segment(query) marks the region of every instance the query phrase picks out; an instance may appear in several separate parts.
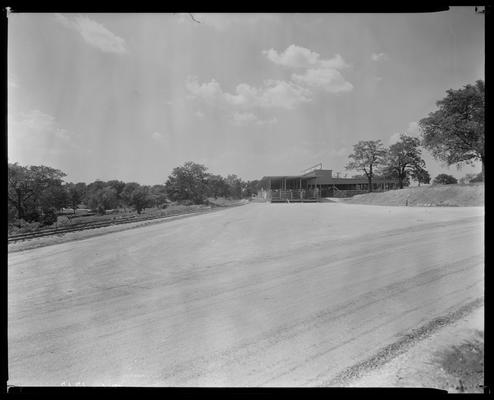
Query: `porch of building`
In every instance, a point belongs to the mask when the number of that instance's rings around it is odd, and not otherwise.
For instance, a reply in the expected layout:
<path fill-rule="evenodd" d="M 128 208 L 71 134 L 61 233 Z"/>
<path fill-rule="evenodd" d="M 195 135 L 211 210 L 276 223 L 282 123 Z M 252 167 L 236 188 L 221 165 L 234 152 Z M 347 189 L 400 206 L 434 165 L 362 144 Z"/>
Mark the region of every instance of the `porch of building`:
<path fill-rule="evenodd" d="M 277 177 L 269 177 L 267 192 L 268 194 L 268 200 L 272 202 L 317 202 L 321 200 L 321 193 L 319 188 L 313 187 L 309 184 L 310 178 L 306 178 L 298 176 L 281 176 Z"/>

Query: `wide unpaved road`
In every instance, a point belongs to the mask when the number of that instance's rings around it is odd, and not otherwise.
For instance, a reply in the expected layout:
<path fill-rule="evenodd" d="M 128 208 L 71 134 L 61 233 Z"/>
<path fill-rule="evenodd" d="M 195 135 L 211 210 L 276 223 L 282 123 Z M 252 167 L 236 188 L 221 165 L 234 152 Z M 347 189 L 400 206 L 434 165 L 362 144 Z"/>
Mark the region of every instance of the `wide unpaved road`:
<path fill-rule="evenodd" d="M 377 354 L 385 347 L 397 343 L 413 331 L 435 319 L 469 307 L 483 297 L 483 208 L 404 208 L 323 203 L 319 204 L 253 204 L 223 211 L 73 242 L 9 254 L 8 291 L 9 385 L 65 385 L 262 386 L 307 386 L 339 384 L 336 378 Z"/>

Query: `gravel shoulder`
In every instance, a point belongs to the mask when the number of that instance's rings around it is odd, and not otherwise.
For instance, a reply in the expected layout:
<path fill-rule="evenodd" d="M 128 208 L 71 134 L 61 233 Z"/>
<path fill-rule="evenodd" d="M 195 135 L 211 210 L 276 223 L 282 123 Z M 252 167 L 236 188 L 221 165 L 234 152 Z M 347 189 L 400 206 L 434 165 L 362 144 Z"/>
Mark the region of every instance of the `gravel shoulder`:
<path fill-rule="evenodd" d="M 446 325 L 432 334 L 412 344 L 409 349 L 378 368 L 370 368 L 359 378 L 347 381 L 345 386 L 360 387 L 421 387 L 441 389 L 453 393 L 483 393 L 484 375 L 484 309 L 483 304 L 478 304 L 471 312 L 452 323 Z"/>

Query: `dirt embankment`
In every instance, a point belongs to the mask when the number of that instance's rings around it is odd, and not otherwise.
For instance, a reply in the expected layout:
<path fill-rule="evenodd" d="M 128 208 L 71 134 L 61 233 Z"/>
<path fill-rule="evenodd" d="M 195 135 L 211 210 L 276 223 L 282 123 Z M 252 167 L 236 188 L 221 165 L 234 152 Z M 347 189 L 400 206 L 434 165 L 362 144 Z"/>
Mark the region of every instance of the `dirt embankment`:
<path fill-rule="evenodd" d="M 436 185 L 417 187 L 413 187 L 389 191 L 382 193 L 372 193 L 357 195 L 349 199 L 345 200 L 346 203 L 355 204 L 402 206 L 431 207 L 436 206 L 452 206 L 456 207 L 469 206 L 484 206 L 484 183 L 480 184 L 472 184 L 462 185 L 458 184 L 452 185 Z"/>

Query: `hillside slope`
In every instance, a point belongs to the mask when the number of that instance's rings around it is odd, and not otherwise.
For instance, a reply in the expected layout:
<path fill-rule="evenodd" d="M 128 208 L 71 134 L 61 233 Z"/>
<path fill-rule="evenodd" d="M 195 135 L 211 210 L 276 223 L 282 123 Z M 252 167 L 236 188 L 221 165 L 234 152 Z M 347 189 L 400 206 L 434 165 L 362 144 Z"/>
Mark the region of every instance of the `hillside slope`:
<path fill-rule="evenodd" d="M 407 188 L 380 193 L 372 193 L 357 195 L 345 201 L 345 203 L 376 205 L 403 206 L 484 206 L 484 183 L 462 185 L 457 184 L 451 185 L 436 185 Z"/>

